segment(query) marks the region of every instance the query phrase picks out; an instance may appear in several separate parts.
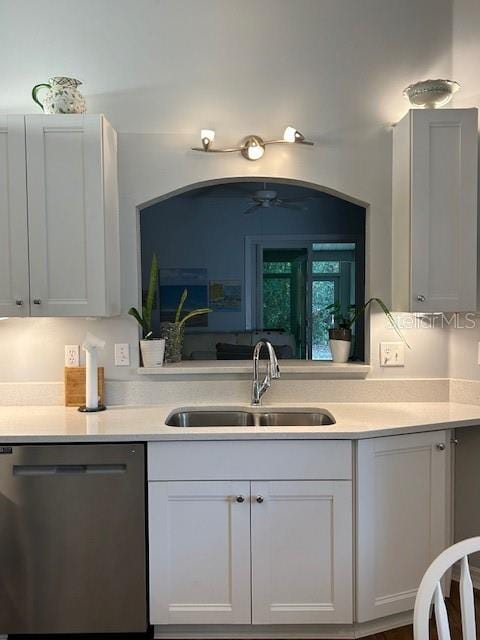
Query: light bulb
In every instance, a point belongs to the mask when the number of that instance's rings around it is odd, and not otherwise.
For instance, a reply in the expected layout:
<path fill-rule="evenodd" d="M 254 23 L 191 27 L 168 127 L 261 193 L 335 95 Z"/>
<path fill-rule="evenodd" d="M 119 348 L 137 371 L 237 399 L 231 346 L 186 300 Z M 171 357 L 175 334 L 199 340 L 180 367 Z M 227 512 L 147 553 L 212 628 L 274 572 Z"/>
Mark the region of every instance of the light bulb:
<path fill-rule="evenodd" d="M 288 125 L 285 129 L 283 136 L 284 141 L 287 142 L 293 143 L 296 141 L 296 137 L 297 131 L 294 127 Z"/>
<path fill-rule="evenodd" d="M 201 138 L 202 142 L 205 139 L 209 141 L 210 143 L 214 141 L 215 135 L 215 131 L 210 129 L 202 129 L 201 132 Z"/>
<path fill-rule="evenodd" d="M 261 146 L 254 143 L 247 147 L 247 154 L 249 159 L 252 160 L 258 160 L 264 155 L 265 149 Z"/>
<path fill-rule="evenodd" d="M 208 151 L 210 146 L 211 145 L 213 141 L 215 136 L 215 132 L 214 130 L 206 129 L 202 129 L 201 132 L 201 140 L 203 148 L 204 151 Z"/>

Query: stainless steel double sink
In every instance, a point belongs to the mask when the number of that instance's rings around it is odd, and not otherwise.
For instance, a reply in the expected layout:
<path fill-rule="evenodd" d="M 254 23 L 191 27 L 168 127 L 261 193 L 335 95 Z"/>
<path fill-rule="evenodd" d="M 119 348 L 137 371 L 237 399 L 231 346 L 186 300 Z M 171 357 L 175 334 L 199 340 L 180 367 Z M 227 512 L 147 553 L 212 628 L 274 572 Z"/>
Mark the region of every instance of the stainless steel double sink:
<path fill-rule="evenodd" d="M 310 410 L 306 409 L 299 410 L 263 409 L 259 408 L 251 410 L 211 410 L 207 409 L 183 410 L 174 411 L 166 420 L 167 426 L 188 428 L 203 427 L 302 427 L 323 426 L 335 424 L 335 420 L 331 414 L 325 410 L 314 409 Z"/>

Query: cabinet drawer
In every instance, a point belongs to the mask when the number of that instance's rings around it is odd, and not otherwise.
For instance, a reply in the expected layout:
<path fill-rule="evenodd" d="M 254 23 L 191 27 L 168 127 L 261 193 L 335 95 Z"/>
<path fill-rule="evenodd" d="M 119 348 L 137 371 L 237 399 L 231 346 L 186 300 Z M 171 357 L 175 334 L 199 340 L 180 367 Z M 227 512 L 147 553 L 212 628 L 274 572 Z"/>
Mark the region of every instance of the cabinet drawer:
<path fill-rule="evenodd" d="M 148 480 L 238 480 L 285 479 L 350 480 L 352 476 L 352 462 L 351 443 L 346 441 L 308 441 L 274 441 L 262 442 L 240 441 L 156 442 L 148 444 Z"/>

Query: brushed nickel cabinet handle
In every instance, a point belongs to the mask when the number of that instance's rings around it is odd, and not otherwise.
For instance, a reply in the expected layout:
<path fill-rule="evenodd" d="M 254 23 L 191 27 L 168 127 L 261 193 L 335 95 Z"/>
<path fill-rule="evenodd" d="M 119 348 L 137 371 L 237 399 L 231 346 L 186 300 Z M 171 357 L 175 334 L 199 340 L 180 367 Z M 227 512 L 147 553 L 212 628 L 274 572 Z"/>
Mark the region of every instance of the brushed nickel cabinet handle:
<path fill-rule="evenodd" d="M 444 451 L 446 447 L 445 443 L 441 442 L 436 444 L 436 448 L 440 451 Z"/>
<path fill-rule="evenodd" d="M 426 299 L 425 295 L 421 294 L 420 294 L 418 295 L 417 296 L 417 301 L 420 302 L 425 302 L 426 300 Z"/>
<path fill-rule="evenodd" d="M 34 304 L 36 305 L 40 305 L 41 303 L 41 299 L 37 298 L 36 297 L 33 301 Z"/>
<path fill-rule="evenodd" d="M 238 503 L 242 503 L 245 502 L 245 497 L 242 495 L 238 495 L 236 498 L 236 502 Z"/>
<path fill-rule="evenodd" d="M 16 306 L 22 306 L 23 304 L 23 300 L 21 299 L 16 299 L 15 302 Z"/>

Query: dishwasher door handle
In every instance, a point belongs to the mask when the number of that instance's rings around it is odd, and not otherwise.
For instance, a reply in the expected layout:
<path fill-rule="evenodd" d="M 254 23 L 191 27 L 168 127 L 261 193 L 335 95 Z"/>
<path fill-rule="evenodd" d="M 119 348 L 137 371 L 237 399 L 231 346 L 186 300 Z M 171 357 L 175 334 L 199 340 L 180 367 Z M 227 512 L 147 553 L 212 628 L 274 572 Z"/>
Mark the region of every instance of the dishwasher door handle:
<path fill-rule="evenodd" d="M 127 468 L 127 464 L 89 464 L 85 465 L 65 464 L 57 465 L 13 465 L 13 476 L 41 476 L 64 475 L 113 475 L 126 473 Z"/>

